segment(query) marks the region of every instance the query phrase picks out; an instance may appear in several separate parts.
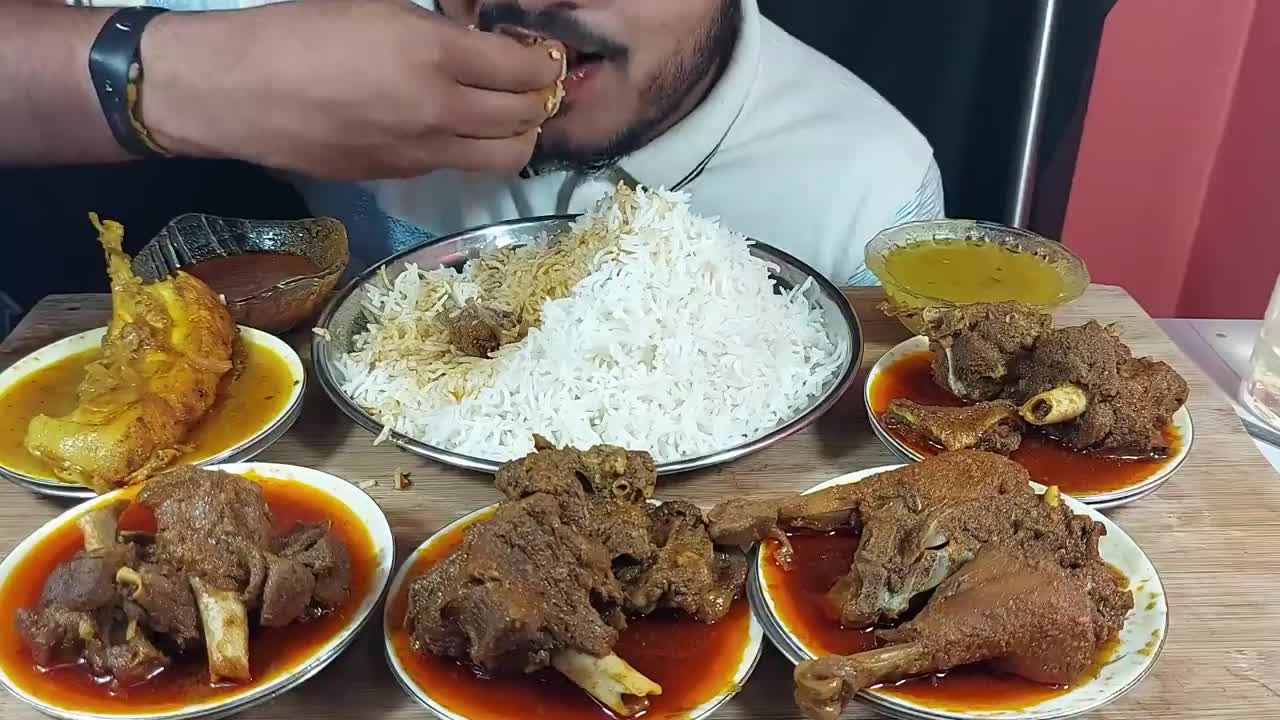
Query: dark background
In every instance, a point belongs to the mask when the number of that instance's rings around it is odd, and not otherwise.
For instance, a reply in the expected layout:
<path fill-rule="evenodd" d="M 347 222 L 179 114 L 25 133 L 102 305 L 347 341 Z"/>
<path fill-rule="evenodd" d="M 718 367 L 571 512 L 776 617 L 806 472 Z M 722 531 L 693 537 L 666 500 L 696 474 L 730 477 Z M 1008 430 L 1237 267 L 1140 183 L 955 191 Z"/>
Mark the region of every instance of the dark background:
<path fill-rule="evenodd" d="M 944 179 L 949 216 L 1005 219 L 1018 148 L 1016 135 L 1023 105 L 1037 2 L 1022 0 L 758 0 L 766 15 L 800 38 L 857 73 L 894 103 L 932 141 Z M 129 249 L 134 252 L 175 215 L 194 211 L 250 218 L 303 217 L 306 211 L 296 193 L 255 169 L 233 162 L 173 161 L 90 168 L 0 169 L 0 216 L 6 237 L 0 272 L 0 288 L 26 308 L 48 293 L 107 290 L 102 260 L 86 215 L 91 210 L 125 223 Z M 1103 20 L 1116 0 L 1063 0 L 1059 16 L 1031 227 L 1053 238 L 1060 232 Z"/>

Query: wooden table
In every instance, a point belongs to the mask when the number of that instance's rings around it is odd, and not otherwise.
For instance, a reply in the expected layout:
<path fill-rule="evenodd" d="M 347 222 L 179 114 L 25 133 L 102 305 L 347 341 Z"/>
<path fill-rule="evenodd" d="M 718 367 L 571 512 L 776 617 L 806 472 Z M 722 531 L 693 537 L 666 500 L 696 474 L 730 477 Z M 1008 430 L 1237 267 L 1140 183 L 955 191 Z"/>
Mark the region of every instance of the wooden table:
<path fill-rule="evenodd" d="M 1191 455 L 1176 477 L 1155 495 L 1110 513 L 1151 556 L 1163 578 L 1171 608 L 1171 628 L 1164 652 L 1150 677 L 1095 718 L 1280 718 L 1280 480 L 1253 445 L 1227 402 L 1122 289 L 1096 286 L 1060 315 L 1063 322 L 1121 321 L 1125 338 L 1138 354 L 1154 354 L 1172 363 L 1189 380 L 1196 436 Z M 442 525 L 499 497 L 486 476 L 463 472 L 428 462 L 388 446 L 373 448 L 371 435 L 345 419 L 313 382 L 299 424 L 257 459 L 311 466 L 354 481 L 378 480 L 371 492 L 389 516 L 401 557 Z M 867 426 L 860 381 L 831 412 L 810 428 L 774 447 L 724 467 L 665 479 L 659 493 L 708 505 L 730 496 L 803 489 L 844 472 L 896 462 Z M 381 624 L 374 622 L 355 645 L 317 677 L 291 693 L 244 714 L 253 718 L 422 718 L 430 715 L 396 687 L 381 653 Z M 39 304 L 0 348 L 0 368 L 50 341 L 106 323 L 109 311 L 106 296 L 54 296 Z M 798 718 L 790 699 L 790 666 L 770 647 L 745 689 L 718 714 L 722 718 Z M 0 482 L 0 548 L 6 551 L 67 506 Z M 866 339 L 864 370 L 908 333 L 874 309 L 882 297 L 878 289 L 855 289 L 847 293 L 862 320 Z M 0 717 L 14 720 L 40 717 L 7 694 L 0 698 Z M 391 482 L 397 466 L 413 471 L 413 488 L 397 492 Z M 874 717 L 870 711 L 854 706 L 849 717 Z M 309 341 L 305 333 L 294 339 L 300 350 Z"/>

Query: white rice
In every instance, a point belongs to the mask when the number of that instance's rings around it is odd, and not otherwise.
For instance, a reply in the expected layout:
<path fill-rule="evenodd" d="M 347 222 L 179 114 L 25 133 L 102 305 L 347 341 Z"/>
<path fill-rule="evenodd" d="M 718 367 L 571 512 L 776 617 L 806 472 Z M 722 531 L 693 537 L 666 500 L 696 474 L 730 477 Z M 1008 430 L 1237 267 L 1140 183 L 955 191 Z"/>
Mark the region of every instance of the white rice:
<path fill-rule="evenodd" d="M 535 432 L 558 445 L 583 448 L 602 443 L 649 451 L 659 463 L 698 456 L 732 447 L 765 434 L 807 409 L 849 355 L 850 347 L 827 336 L 809 285 L 776 295 L 768 263 L 750 255 L 746 239 L 694 214 L 684 193 L 620 189 L 575 223 L 572 233 L 609 233 L 610 246 L 594 256 L 591 272 L 564 297 L 543 302 L 540 323 L 522 340 L 505 346 L 491 359 L 450 359 L 441 372 L 439 341 L 424 339 L 447 294 L 457 301 L 481 292 L 462 272 L 409 268 L 384 290 L 372 289 L 366 307 L 371 327 L 341 364 L 344 392 L 392 429 L 424 442 L 477 457 L 506 461 L 532 452 Z"/>

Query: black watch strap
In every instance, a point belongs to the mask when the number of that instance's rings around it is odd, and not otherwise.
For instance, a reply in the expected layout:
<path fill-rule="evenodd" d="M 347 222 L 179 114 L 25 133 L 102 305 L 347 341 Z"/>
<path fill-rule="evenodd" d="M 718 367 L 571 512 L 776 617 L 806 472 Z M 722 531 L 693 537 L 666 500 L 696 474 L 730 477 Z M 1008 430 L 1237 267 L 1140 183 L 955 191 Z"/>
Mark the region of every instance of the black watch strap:
<path fill-rule="evenodd" d="M 115 11 L 99 33 L 90 51 L 89 69 L 92 82 L 106 120 L 115 139 L 125 150 L 138 157 L 164 157 L 169 155 L 150 135 L 137 113 L 143 78 L 140 47 L 143 31 L 150 21 L 166 9 L 151 7 L 131 7 Z"/>

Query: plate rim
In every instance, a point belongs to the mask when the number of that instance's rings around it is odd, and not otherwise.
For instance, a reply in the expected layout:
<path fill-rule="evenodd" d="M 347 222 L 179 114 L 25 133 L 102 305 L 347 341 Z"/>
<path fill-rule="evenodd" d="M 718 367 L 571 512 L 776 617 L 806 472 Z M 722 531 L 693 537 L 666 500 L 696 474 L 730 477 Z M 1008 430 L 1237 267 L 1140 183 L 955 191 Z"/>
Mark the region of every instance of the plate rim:
<path fill-rule="evenodd" d="M 440 704 L 409 677 L 394 648 L 392 638 L 392 600 L 408 579 L 408 575 L 418 555 L 429 548 L 441 538 L 454 530 L 468 526 L 484 515 L 495 512 L 503 500 L 464 514 L 432 533 L 420 544 L 410 551 L 400 563 L 387 586 L 382 615 L 382 645 L 384 658 L 393 677 L 408 697 L 437 716 L 446 720 L 473 720 Z M 748 646 L 745 648 L 732 684 L 725 690 L 685 715 L 685 720 L 700 720 L 707 718 L 741 692 L 755 671 L 763 654 L 767 633 L 755 607 L 744 589 L 743 601 L 748 603 Z M 662 501 L 651 498 L 650 503 Z"/>
<path fill-rule="evenodd" d="M 1063 492 L 1061 497 L 1075 513 L 1086 515 L 1106 528 L 1108 537 L 1115 537 L 1135 550 L 1151 571 L 1151 579 L 1143 582 L 1157 589 L 1156 606 L 1150 611 L 1160 615 L 1160 639 L 1137 673 L 1112 691 L 1078 709 L 1055 712 L 1033 713 L 1035 705 L 1019 709 L 1003 710 L 954 711 L 934 708 L 875 690 L 867 690 L 857 693 L 855 700 L 892 716 L 912 719 L 925 718 L 932 720 L 1009 720 L 1014 717 L 1030 720 L 1062 720 L 1096 711 L 1125 695 L 1150 674 L 1163 651 L 1169 635 L 1170 613 L 1166 588 L 1157 568 L 1145 550 L 1120 526 L 1097 509 Z M 769 636 L 782 654 L 793 664 L 797 662 L 796 657 L 810 659 L 817 656 L 788 630 L 779 619 L 774 602 L 764 581 L 762 567 L 766 561 L 762 543 L 757 543 L 750 558 L 749 588 L 760 597 L 755 605 L 765 617 L 761 621 L 781 637 Z M 912 463 L 897 463 L 854 471 L 823 481 L 801 492 L 808 494 L 833 486 L 856 483 L 878 474 L 907 466 Z M 1042 494 L 1047 487 L 1033 481 L 1027 481 L 1034 491 Z M 1069 696 L 1072 690 L 1062 695 L 1049 698 L 1036 705 Z M 1134 613 L 1139 609 L 1135 600 Z"/>
<path fill-rule="evenodd" d="M 292 427 L 300 415 L 308 382 L 307 373 L 301 357 L 288 343 L 276 335 L 238 324 L 237 329 L 243 341 L 255 342 L 276 354 L 287 366 L 294 381 L 290 394 L 280 411 L 251 436 L 220 452 L 197 461 L 193 465 L 206 468 L 214 465 L 247 461 L 264 450 Z M 0 372 L 0 381 L 5 382 L 3 392 L 29 374 L 78 352 L 88 349 L 106 334 L 109 326 L 103 326 L 76 333 L 47 344 L 28 353 Z M 91 487 L 37 477 L 0 464 L 0 476 L 18 486 L 44 496 L 77 499 L 85 499 L 99 496 Z M 55 350 L 61 353 L 50 359 L 37 363 L 31 361 L 39 354 Z M 28 362 L 34 366 L 18 374 L 13 369 Z M 67 350 L 82 344 L 86 346 L 80 350 Z M 15 372 L 16 377 L 6 377 Z"/>
<path fill-rule="evenodd" d="M 1148 477 L 1137 483 L 1120 489 L 1090 494 L 1072 494 L 1073 498 L 1096 509 L 1110 509 L 1147 497 L 1171 480 L 1189 457 L 1195 441 L 1195 431 L 1194 420 L 1185 402 L 1172 416 L 1171 423 L 1185 435 L 1178 451 L 1164 464 Z M 926 458 L 922 454 L 898 440 L 884 425 L 872 407 L 871 390 L 874 379 L 885 371 L 896 358 L 906 353 L 927 351 L 929 339 L 922 335 L 915 335 L 893 346 L 880 357 L 868 372 L 863 391 L 863 402 L 871 426 L 874 432 L 893 454 L 910 462 L 918 462 Z"/>
<path fill-rule="evenodd" d="M 759 246 L 788 263 L 813 280 L 822 294 L 833 300 L 850 332 L 850 363 L 844 372 L 833 380 L 831 387 L 792 419 L 757 438 L 716 452 L 696 457 L 664 462 L 657 465 L 658 475 L 682 473 L 728 463 L 764 449 L 811 425 L 846 395 L 860 371 L 865 351 L 865 336 L 861 320 L 843 292 L 824 276 L 792 255 L 767 243 L 748 238 L 750 246 Z M 386 268 L 403 262 L 405 258 L 424 249 L 486 231 L 542 226 L 554 222 L 566 225 L 583 214 L 579 213 L 533 216 L 477 226 L 443 236 L 403 250 L 364 270 L 333 294 L 314 324 L 319 329 L 327 332 L 340 306 Z M 311 350 L 312 368 L 321 386 L 332 402 L 352 421 L 377 437 L 383 430 L 383 425 L 363 410 L 342 391 L 335 367 L 329 362 L 325 347 L 328 341 L 321 335 L 313 339 Z M 441 448 L 392 430 L 386 440 L 410 453 L 461 469 L 493 474 L 503 463 Z"/>
<path fill-rule="evenodd" d="M 342 484 L 365 496 L 374 511 L 375 524 L 358 514 L 377 554 L 371 585 L 355 616 L 323 647 L 294 666 L 279 673 L 265 684 L 220 700 L 172 710 L 141 713 L 115 712 L 83 712 L 46 703 L 19 686 L 0 665 L 0 685 L 16 699 L 46 715 L 63 720 L 210 720 L 227 716 L 271 700 L 299 686 L 328 666 L 354 642 L 373 617 L 386 592 L 395 567 L 394 536 L 385 513 L 371 494 L 341 477 L 313 468 L 283 463 L 237 462 L 210 466 L 203 469 L 220 470 L 240 475 L 253 471 L 272 477 L 272 473 L 286 473 L 278 479 L 304 484 L 345 504 L 344 499 L 322 487 L 320 483 Z M 68 508 L 30 533 L 0 561 L 0 584 L 6 579 L 20 560 L 29 556 L 42 539 L 91 509 L 137 493 L 142 484 L 117 489 Z"/>

